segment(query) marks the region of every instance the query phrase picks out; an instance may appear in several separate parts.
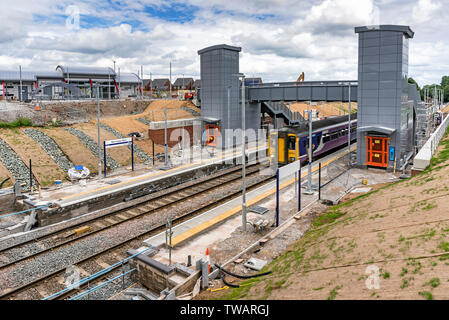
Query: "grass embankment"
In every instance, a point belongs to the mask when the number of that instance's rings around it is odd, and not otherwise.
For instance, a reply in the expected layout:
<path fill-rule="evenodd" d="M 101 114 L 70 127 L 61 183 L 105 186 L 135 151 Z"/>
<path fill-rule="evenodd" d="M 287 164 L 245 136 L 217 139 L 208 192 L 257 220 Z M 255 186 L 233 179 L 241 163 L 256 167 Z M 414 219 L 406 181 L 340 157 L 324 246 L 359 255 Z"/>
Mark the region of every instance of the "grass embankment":
<path fill-rule="evenodd" d="M 311 229 L 298 241 L 290 246 L 287 251 L 267 265 L 261 272 L 272 271 L 271 275 L 239 282 L 240 287 L 216 296 L 221 299 L 397 299 L 448 299 L 447 288 L 449 281 L 449 220 L 446 209 L 449 198 L 449 180 L 442 178 L 449 174 L 449 146 L 448 129 L 427 169 L 414 177 L 390 184 L 330 208 L 323 214 L 314 220 Z M 377 270 L 374 275 L 379 279 L 379 287 L 369 285 L 373 275 L 372 270 Z"/>
<path fill-rule="evenodd" d="M 15 121 L 11 122 L 0 122 L 0 128 L 11 128 L 28 127 L 33 126 L 32 121 L 28 118 L 20 118 Z"/>

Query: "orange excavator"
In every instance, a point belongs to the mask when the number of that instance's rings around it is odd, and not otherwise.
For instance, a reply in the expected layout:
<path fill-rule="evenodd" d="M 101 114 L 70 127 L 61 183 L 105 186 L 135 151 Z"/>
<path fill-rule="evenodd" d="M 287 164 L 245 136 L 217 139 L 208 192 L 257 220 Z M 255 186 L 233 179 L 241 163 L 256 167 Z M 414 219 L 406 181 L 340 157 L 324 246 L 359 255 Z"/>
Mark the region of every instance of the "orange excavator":
<path fill-rule="evenodd" d="M 303 71 L 296 81 L 298 83 L 302 81 L 303 83 L 305 80 L 305 75 Z"/>

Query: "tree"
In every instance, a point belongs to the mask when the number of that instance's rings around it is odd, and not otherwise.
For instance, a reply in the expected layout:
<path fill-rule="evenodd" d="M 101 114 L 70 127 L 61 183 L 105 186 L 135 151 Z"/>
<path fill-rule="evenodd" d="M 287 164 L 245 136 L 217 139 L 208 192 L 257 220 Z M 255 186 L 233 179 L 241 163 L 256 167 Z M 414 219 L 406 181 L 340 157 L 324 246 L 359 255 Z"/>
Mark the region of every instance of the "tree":
<path fill-rule="evenodd" d="M 449 86 L 449 76 L 443 76 L 442 78 L 441 85 L 442 87 L 446 87 Z"/>
<path fill-rule="evenodd" d="M 416 81 L 412 78 L 410 78 L 412 77 L 408 78 L 408 83 L 415 84 L 418 91 L 421 97 L 421 100 L 424 100 L 424 94 L 423 92 Z"/>

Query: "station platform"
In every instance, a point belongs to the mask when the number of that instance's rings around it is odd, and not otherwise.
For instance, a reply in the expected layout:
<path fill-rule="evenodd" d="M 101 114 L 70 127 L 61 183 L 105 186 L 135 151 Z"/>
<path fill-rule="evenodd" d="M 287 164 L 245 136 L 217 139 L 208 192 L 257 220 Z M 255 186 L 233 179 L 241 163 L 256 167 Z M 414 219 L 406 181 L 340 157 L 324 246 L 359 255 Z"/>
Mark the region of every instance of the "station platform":
<path fill-rule="evenodd" d="M 212 165 L 226 163 L 235 159 L 240 159 L 242 154 L 238 152 L 228 151 L 218 155 L 212 156 L 205 149 L 201 155 L 196 154 L 193 162 L 181 164 L 165 170 L 163 165 L 156 167 L 149 167 L 134 172 L 130 172 L 119 175 L 115 175 L 100 179 L 91 179 L 87 180 L 85 185 L 82 185 L 78 182 L 72 184 L 68 183 L 59 188 L 51 188 L 47 190 L 42 190 L 40 199 L 36 193 L 33 197 L 36 206 L 52 203 L 58 207 L 62 208 L 72 206 L 78 203 L 86 202 L 112 194 L 134 189 L 146 184 L 171 177 L 177 176 L 187 172 L 196 171 Z M 266 146 L 262 147 L 247 148 L 247 154 L 260 153 L 266 152 Z M 186 161 L 191 161 L 187 158 Z"/>
<path fill-rule="evenodd" d="M 189 240 L 192 240 L 197 236 L 241 212 L 242 208 L 242 197 L 240 196 L 227 202 L 196 217 L 173 227 L 172 247 L 176 248 Z M 247 193 L 246 198 L 247 208 L 248 208 L 273 195 L 276 193 L 276 187 L 275 180 Z M 319 167 L 319 163 L 321 163 L 322 169 L 337 160 L 347 155 L 347 148 L 327 156 L 313 163 L 312 168 L 312 173 L 318 172 Z M 144 245 L 162 248 L 166 246 L 166 236 L 165 231 L 144 241 Z M 280 190 L 284 189 L 294 184 L 295 178 L 289 177 L 280 181 Z M 305 178 L 308 173 L 308 167 L 301 167 L 301 179 Z M 353 145 L 351 151 L 356 151 L 356 145 Z M 192 252 L 197 250 L 192 247 Z M 248 215 L 253 214 L 248 211 Z M 215 238 L 211 236 L 209 240 Z"/>

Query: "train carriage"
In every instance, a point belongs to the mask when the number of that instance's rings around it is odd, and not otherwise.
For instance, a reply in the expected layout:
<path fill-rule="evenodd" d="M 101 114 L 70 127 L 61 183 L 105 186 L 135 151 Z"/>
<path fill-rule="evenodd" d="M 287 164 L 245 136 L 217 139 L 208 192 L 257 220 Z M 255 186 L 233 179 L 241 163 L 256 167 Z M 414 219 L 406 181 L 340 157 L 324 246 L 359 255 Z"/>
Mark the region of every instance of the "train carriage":
<path fill-rule="evenodd" d="M 293 162 L 298 159 L 304 162 L 308 161 L 309 136 L 308 123 L 305 123 L 298 126 L 290 127 L 285 127 L 274 132 L 270 133 L 268 153 L 271 158 L 275 155 L 275 150 L 271 147 L 275 144 L 273 140 L 277 137 L 278 153 L 278 165 L 284 165 Z M 340 116 L 312 122 L 312 157 L 315 158 L 321 155 L 348 143 L 348 116 Z M 357 114 L 351 114 L 351 142 L 356 141 L 357 121 Z"/>

